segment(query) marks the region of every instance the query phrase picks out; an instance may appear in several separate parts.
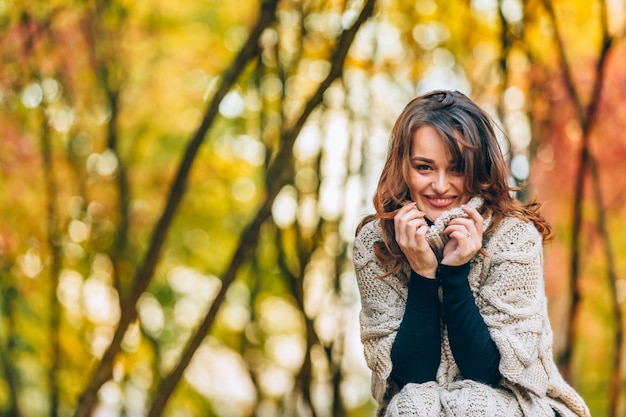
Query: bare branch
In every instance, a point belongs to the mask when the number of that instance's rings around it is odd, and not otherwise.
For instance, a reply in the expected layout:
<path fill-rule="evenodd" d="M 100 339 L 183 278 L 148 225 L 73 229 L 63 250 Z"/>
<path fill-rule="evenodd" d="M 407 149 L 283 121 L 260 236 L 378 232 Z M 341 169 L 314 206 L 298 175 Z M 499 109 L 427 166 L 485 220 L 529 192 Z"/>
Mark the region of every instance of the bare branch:
<path fill-rule="evenodd" d="M 54 176 L 54 169 L 52 153 L 52 145 L 50 135 L 50 128 L 46 121 L 44 112 L 41 111 L 41 135 L 43 170 L 46 199 L 46 209 L 47 241 L 50 252 L 51 263 L 49 272 L 50 276 L 49 300 L 50 306 L 49 331 L 51 354 L 51 362 L 48 377 L 49 392 L 50 399 L 49 412 L 51 417 L 56 417 L 58 413 L 59 393 L 58 384 L 60 351 L 61 352 L 59 332 L 61 320 L 61 307 L 56 294 L 62 265 L 61 239 L 58 221 L 58 212 L 56 206 L 57 194 L 57 188 Z"/>
<path fill-rule="evenodd" d="M 206 111 L 200 126 L 195 133 L 187 147 L 170 190 L 164 211 L 155 228 L 145 259 L 137 271 L 133 280 L 133 287 L 128 297 L 123 303 L 124 307 L 116 330 L 109 346 L 95 369 L 88 385 L 81 395 L 75 413 L 75 417 L 87 417 L 93 408 L 97 399 L 97 393 L 100 388 L 111 376 L 115 357 L 119 351 L 122 341 L 127 329 L 137 316 L 136 305 L 139 298 L 148 286 L 153 276 L 169 229 L 182 200 L 191 168 L 201 145 L 210 127 L 218 114 L 219 104 L 235 82 L 249 61 L 255 57 L 258 49 L 258 40 L 263 31 L 275 18 L 275 11 L 278 0 L 267 0 L 262 3 L 260 16 L 247 41 L 243 46 L 230 66 L 225 72 L 218 88 Z"/>
<path fill-rule="evenodd" d="M 230 286 L 234 282 L 237 272 L 253 251 L 258 240 L 261 226 L 271 214 L 271 207 L 281 188 L 292 175 L 293 168 L 292 163 L 293 156 L 292 148 L 299 133 L 308 118 L 315 108 L 322 102 L 324 93 L 341 74 L 348 52 L 357 32 L 365 21 L 371 16 L 374 8 L 375 0 L 368 0 L 355 23 L 341 35 L 336 51 L 331 61 L 332 65 L 329 73 L 309 100 L 294 125 L 283 134 L 281 147 L 276 157 L 268 170 L 268 193 L 266 199 L 251 223 L 246 227 L 241 236 L 236 250 L 229 265 L 223 275 L 221 287 L 204 319 L 183 351 L 180 361 L 173 371 L 165 377 L 157 390 L 153 404 L 147 416 L 156 417 L 160 415 L 193 356 L 210 330 Z"/>
<path fill-rule="evenodd" d="M 563 41 L 558 29 L 555 13 L 550 0 L 545 0 L 544 3 L 552 21 L 560 59 L 567 89 L 575 107 L 582 134 L 578 174 L 576 179 L 572 228 L 570 272 L 570 285 L 572 293 L 565 349 L 558 360 L 566 377 L 570 375 L 571 358 L 581 295 L 578 283 L 580 273 L 581 253 L 580 247 L 585 175 L 590 171 L 598 217 L 597 228 L 601 236 L 606 260 L 609 286 L 613 302 L 613 315 L 616 325 L 615 352 L 609 397 L 610 417 L 617 416 L 623 357 L 622 353 L 624 344 L 623 323 L 617 294 L 615 264 L 605 217 L 605 209 L 602 197 L 597 164 L 591 152 L 589 144 L 600 104 L 609 52 L 615 40 L 608 32 L 607 11 L 605 2 L 601 0 L 601 16 L 602 38 L 598 59 L 595 70 L 596 76 L 590 102 L 585 111 L 574 84 L 569 62 L 566 56 Z"/>

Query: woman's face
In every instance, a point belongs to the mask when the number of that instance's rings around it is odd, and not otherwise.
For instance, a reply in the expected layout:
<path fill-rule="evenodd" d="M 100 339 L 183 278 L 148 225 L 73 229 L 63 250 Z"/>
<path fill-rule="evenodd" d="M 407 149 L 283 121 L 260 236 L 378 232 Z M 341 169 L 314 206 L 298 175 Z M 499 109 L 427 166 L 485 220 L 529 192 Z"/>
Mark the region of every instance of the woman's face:
<path fill-rule="evenodd" d="M 407 183 L 412 201 L 416 203 L 418 208 L 425 213 L 427 218 L 432 221 L 438 218 L 443 212 L 462 205 L 468 201 L 470 196 L 464 194 L 464 185 L 465 179 L 462 170 L 454 164 L 444 141 L 436 130 L 430 126 L 424 126 L 417 129 L 412 140 L 410 155 L 410 162 L 408 179 Z"/>

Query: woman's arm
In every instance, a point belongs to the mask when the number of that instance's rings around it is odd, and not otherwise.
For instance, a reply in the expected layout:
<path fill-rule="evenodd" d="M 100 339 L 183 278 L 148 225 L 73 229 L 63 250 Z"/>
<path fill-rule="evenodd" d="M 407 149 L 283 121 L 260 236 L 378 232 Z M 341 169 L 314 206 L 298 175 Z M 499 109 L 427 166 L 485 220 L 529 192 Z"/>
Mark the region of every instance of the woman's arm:
<path fill-rule="evenodd" d="M 476 297 L 476 303 L 487 326 L 500 354 L 499 370 L 507 383 L 522 387 L 539 396 L 544 396 L 549 385 L 549 371 L 544 361 L 552 361 L 552 335 L 547 310 L 547 302 L 543 280 L 542 237 L 532 223 L 513 218 L 505 218 L 494 233 L 485 247 L 485 251 L 489 254 L 484 260 L 486 271 Z"/>
<path fill-rule="evenodd" d="M 458 266 L 440 265 L 439 276 L 442 282 L 444 319 L 447 327 L 450 346 L 456 362 L 464 377 L 493 386 L 497 385 L 501 378 L 499 370 L 500 354 L 492 338 L 475 302 L 468 283 L 469 264 Z"/>
<path fill-rule="evenodd" d="M 389 270 L 379 263 L 375 257 L 373 251 L 374 244 L 382 239 L 379 223 L 373 221 L 364 225 L 357 235 L 354 242 L 353 259 L 359 291 L 361 306 L 359 318 L 361 338 L 366 363 L 372 372 L 372 394 L 379 403 L 383 403 L 389 390 L 395 390 L 388 383 L 392 372 L 391 350 L 404 313 L 404 306 L 406 302 L 406 289 L 398 277 L 388 275 Z"/>
<path fill-rule="evenodd" d="M 435 380 L 436 374 L 440 361 L 441 339 L 438 292 L 439 279 L 431 279 L 423 277 L 412 271 L 408 289 L 408 296 L 406 308 L 391 351 L 391 358 L 393 366 L 392 376 L 400 388 L 408 383 L 422 383 L 428 381 Z"/>

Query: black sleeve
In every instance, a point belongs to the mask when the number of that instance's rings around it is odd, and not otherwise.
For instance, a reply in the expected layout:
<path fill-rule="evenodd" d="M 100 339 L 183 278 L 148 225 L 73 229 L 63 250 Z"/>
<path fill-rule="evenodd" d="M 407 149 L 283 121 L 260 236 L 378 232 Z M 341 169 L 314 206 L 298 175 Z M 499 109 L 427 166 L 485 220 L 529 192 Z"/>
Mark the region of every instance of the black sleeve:
<path fill-rule="evenodd" d="M 439 280 L 426 278 L 419 275 L 412 271 L 408 287 L 408 298 L 405 313 L 391 350 L 392 372 L 392 377 L 401 388 L 407 383 L 420 383 L 435 380 L 436 374 L 440 361 L 441 338 L 439 312 L 439 303 L 438 294 Z"/>
<path fill-rule="evenodd" d="M 476 305 L 467 279 L 469 272 L 469 263 L 461 266 L 454 266 L 440 265 L 439 272 L 443 293 L 443 303 L 444 319 L 447 326 L 449 341 L 456 362 L 463 376 L 467 378 L 493 386 L 497 385 L 501 378 L 499 370 L 500 354 Z"/>

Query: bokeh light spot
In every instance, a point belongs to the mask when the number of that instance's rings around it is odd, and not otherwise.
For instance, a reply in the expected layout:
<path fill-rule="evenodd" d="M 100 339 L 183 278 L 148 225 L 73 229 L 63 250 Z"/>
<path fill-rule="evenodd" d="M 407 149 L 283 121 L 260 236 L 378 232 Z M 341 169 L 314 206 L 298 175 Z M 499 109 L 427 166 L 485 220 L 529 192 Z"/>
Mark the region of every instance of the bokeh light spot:
<path fill-rule="evenodd" d="M 32 83 L 25 87 L 22 93 L 22 103 L 25 107 L 30 108 L 35 108 L 39 106 L 42 101 L 43 97 L 43 91 L 41 87 L 38 83 Z"/>

